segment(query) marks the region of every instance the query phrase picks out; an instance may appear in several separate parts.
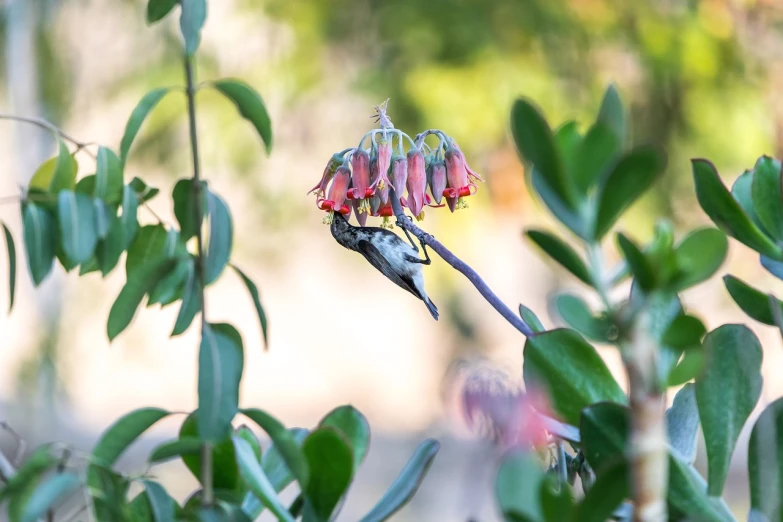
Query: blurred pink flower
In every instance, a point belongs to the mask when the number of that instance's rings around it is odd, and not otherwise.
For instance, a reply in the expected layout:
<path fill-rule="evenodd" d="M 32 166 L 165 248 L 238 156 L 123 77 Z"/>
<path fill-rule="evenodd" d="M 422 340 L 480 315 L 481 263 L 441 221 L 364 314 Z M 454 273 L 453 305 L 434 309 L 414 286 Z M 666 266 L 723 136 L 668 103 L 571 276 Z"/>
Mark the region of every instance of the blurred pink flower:
<path fill-rule="evenodd" d="M 447 185 L 447 179 L 446 166 L 443 161 L 437 161 L 432 164 L 432 168 L 430 180 L 430 188 L 434 201 L 440 205 Z"/>
<path fill-rule="evenodd" d="M 408 191 L 407 204 L 413 215 L 420 219 L 423 207 L 426 202 L 426 186 L 427 182 L 425 168 L 425 161 L 424 156 L 421 150 L 412 149 L 407 155 L 407 187 Z"/>
<path fill-rule="evenodd" d="M 403 198 L 404 192 L 406 187 L 408 175 L 407 170 L 407 161 L 406 157 L 396 155 L 392 157 L 391 170 L 391 181 L 397 198 L 399 199 Z"/>
<path fill-rule="evenodd" d="M 331 212 L 338 211 L 345 215 L 350 213 L 350 208 L 344 204 L 351 178 L 351 173 L 347 166 L 340 166 L 337 170 L 329 187 L 329 191 L 326 199 L 318 199 L 318 206 L 321 210 L 325 210 Z"/>

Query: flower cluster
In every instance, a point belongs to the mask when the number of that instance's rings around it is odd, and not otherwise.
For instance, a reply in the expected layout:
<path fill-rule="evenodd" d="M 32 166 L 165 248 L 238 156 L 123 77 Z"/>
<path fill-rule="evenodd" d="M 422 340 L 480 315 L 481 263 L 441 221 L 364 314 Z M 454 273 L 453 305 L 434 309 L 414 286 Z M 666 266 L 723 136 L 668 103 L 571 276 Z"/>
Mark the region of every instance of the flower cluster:
<path fill-rule="evenodd" d="M 348 217 L 353 212 L 362 227 L 370 216 L 383 217 L 382 227 L 391 228 L 393 214 L 391 198 L 392 190 L 403 208 L 407 208 L 419 220 L 423 219 L 425 206 L 439 207 L 448 206 L 451 211 L 467 207 L 464 198 L 476 193 L 476 181 L 484 181 L 468 165 L 456 141 L 440 130 L 433 129 L 420 133 L 413 139 L 407 134 L 394 128 L 386 114 L 386 104 L 376 107 L 380 127 L 365 134 L 356 148 L 349 148 L 332 155 L 324 170 L 321 180 L 309 193 L 316 195 L 318 208 L 329 213 L 323 223 L 331 223 L 335 211 Z M 429 136 L 437 137 L 437 143 L 433 148 L 424 141 Z M 369 149 L 363 146 L 369 138 Z"/>

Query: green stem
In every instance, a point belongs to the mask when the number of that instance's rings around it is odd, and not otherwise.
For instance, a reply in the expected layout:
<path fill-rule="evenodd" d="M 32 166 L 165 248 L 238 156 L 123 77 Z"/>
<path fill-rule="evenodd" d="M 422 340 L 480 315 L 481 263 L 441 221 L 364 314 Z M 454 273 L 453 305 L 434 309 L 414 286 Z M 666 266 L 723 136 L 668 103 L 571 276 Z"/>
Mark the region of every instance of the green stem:
<path fill-rule="evenodd" d="M 596 243 L 588 243 L 587 248 L 590 261 L 590 275 L 596 290 L 603 304 L 606 308 L 607 312 L 613 315 L 614 309 L 609 298 L 609 290 L 606 278 L 604 275 L 603 256 L 600 244 Z"/>
<path fill-rule="evenodd" d="M 202 226 L 204 218 L 203 197 L 203 187 L 201 182 L 197 135 L 195 103 L 195 84 L 192 57 L 185 56 L 186 90 L 189 121 L 189 133 L 193 163 L 193 169 L 192 188 L 195 202 L 194 211 L 197 225 L 196 230 L 197 251 L 196 264 L 196 274 L 198 283 L 202 325 L 201 332 L 203 337 L 207 323 L 206 313 L 204 256 Z M 201 477 L 203 489 L 202 504 L 210 507 L 214 502 L 214 495 L 212 479 L 213 475 L 212 448 L 211 443 L 204 443 L 201 452 Z"/>

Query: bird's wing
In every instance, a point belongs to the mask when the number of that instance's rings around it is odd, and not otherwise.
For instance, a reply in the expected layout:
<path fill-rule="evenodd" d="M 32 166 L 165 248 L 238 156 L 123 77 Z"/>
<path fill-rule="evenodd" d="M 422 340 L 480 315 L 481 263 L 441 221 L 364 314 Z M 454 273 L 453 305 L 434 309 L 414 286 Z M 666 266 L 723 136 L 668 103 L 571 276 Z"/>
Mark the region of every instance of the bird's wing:
<path fill-rule="evenodd" d="M 358 242 L 358 250 L 367 260 L 371 264 L 393 282 L 402 288 L 408 291 L 420 299 L 423 299 L 411 278 L 405 275 L 400 275 L 393 269 L 391 265 L 383 256 L 378 249 L 369 242 L 370 241 L 362 240 Z"/>

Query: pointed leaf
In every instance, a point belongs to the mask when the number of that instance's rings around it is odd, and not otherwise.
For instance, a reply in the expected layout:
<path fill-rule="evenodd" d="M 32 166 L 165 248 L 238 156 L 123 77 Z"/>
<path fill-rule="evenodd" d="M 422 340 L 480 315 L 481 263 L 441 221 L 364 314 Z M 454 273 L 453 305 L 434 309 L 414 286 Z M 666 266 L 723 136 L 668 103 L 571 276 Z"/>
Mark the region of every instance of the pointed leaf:
<path fill-rule="evenodd" d="M 578 160 L 576 156 L 576 152 L 583 139 L 579 132 L 577 122 L 571 121 L 560 126 L 554 134 L 554 138 L 558 152 L 563 161 L 563 165 L 568 179 L 574 179 L 574 175 Z"/>
<path fill-rule="evenodd" d="M 57 233 L 55 220 L 49 212 L 32 202 L 28 202 L 23 207 L 23 231 L 25 248 L 27 255 L 28 266 L 35 286 L 39 285 L 47 276 L 52 268 L 55 256 L 55 248 Z"/>
<path fill-rule="evenodd" d="M 731 194 L 753 223 L 766 235 L 768 235 L 766 230 L 753 209 L 752 192 L 752 187 L 754 175 L 754 170 L 745 170 L 735 181 L 731 188 Z"/>
<path fill-rule="evenodd" d="M 183 292 L 186 290 L 189 276 L 192 272 L 195 272 L 195 261 L 193 257 L 189 255 L 180 257 L 174 268 L 164 277 L 160 281 L 153 291 L 149 294 L 148 306 L 160 303 L 163 307 L 183 297 Z"/>
<path fill-rule="evenodd" d="M 168 232 L 162 224 L 148 225 L 139 229 L 128 249 L 126 261 L 126 275 L 130 278 L 145 265 L 157 260 L 166 259 L 164 254 L 168 236 Z"/>
<path fill-rule="evenodd" d="M 195 266 L 193 262 L 188 262 L 187 267 L 187 273 L 182 294 L 182 301 L 180 309 L 175 322 L 174 328 L 171 335 L 176 336 L 185 332 L 201 308 L 201 289 L 198 280 Z"/>
<path fill-rule="evenodd" d="M 607 89 L 602 100 L 597 119 L 597 122 L 601 122 L 607 125 L 612 131 L 617 140 L 617 143 L 622 146 L 626 139 L 626 120 L 624 111 L 619 94 L 614 84 L 611 84 Z"/>
<path fill-rule="evenodd" d="M 538 194 L 547 207 L 558 220 L 576 235 L 583 239 L 590 239 L 585 221 L 580 214 L 567 206 L 554 191 L 550 188 L 542 174 L 534 167 L 529 177 L 533 188 Z"/>
<path fill-rule="evenodd" d="M 272 134 L 271 121 L 262 98 L 249 84 L 237 79 L 225 79 L 213 82 L 213 86 L 229 99 L 234 102 L 240 114 L 252 124 L 265 144 L 267 154 L 271 153 L 272 143 Z"/>
<path fill-rule="evenodd" d="M 102 434 L 93 450 L 92 455 L 93 460 L 105 466 L 112 466 L 128 446 L 132 443 L 153 425 L 171 413 L 159 408 L 148 407 L 135 410 L 125 415 L 116 421 Z"/>
<path fill-rule="evenodd" d="M 180 227 L 180 232 L 184 240 L 188 240 L 195 235 L 200 225 L 196 221 L 196 191 L 191 179 L 181 179 L 176 183 L 172 193 L 172 198 L 174 202 L 174 212 Z M 207 200 L 207 191 L 206 184 L 202 182 L 200 193 L 202 202 L 200 209 L 203 218 L 205 219 L 208 211 Z"/>
<path fill-rule="evenodd" d="M 240 437 L 235 435 L 232 439 L 240 472 L 244 481 L 257 498 L 281 520 L 292 522 L 295 520 L 286 509 L 281 502 L 276 493 L 273 486 L 263 471 L 261 465 L 256 458 L 252 448 L 245 440 Z"/>
<path fill-rule="evenodd" d="M 181 6 L 181 12 L 180 27 L 185 43 L 185 53 L 189 57 L 194 55 L 199 46 L 201 37 L 200 32 L 206 20 L 207 12 L 207 5 L 206 0 L 180 0 Z"/>
<path fill-rule="evenodd" d="M 117 197 L 122 191 L 123 183 L 122 164 L 120 159 L 111 149 L 101 146 L 98 151 L 96 162 L 95 187 L 93 195 L 97 198 L 107 200 L 111 197 Z"/>
<path fill-rule="evenodd" d="M 552 258 L 583 282 L 589 286 L 593 286 L 592 279 L 584 262 L 580 256 L 566 243 L 557 237 L 544 231 L 536 230 L 528 230 L 526 233 L 531 240 Z"/>
<path fill-rule="evenodd" d="M 55 194 L 62 190 L 70 190 L 74 189 L 78 166 L 76 161 L 69 151 L 63 140 L 58 139 L 58 156 L 43 163 L 32 177 L 29 185 L 30 189 L 36 189 L 46 192 Z"/>
<path fill-rule="evenodd" d="M 160 463 L 184 455 L 198 455 L 203 444 L 201 440 L 196 437 L 185 437 L 168 441 L 161 444 L 152 451 L 149 458 L 149 463 Z"/>
<path fill-rule="evenodd" d="M 231 266 L 241 278 L 251 296 L 260 322 L 264 343 L 265 349 L 268 349 L 268 328 L 266 315 L 260 300 L 259 290 L 253 281 L 240 269 L 235 265 L 232 264 Z"/>
<path fill-rule="evenodd" d="M 110 215 L 109 222 L 109 230 L 106 238 L 98 242 L 96 247 L 95 256 L 99 269 L 104 277 L 115 268 L 125 248 L 125 237 L 126 231 L 120 218 L 115 215 Z"/>
<path fill-rule="evenodd" d="M 410 459 L 393 483 L 375 506 L 359 522 L 382 522 L 388 519 L 408 503 L 420 486 L 430 467 L 440 447 L 439 443 L 432 439 L 427 439 L 419 445 Z"/>
<path fill-rule="evenodd" d="M 138 229 L 137 213 L 138 203 L 138 198 L 136 193 L 131 186 L 123 186 L 122 211 L 120 221 L 122 225 L 123 233 L 122 242 L 123 250 L 129 247 L 134 240 Z"/>
<path fill-rule="evenodd" d="M 156 196 L 160 191 L 159 189 L 149 185 L 138 177 L 134 177 L 129 184 L 132 189 L 137 193 L 137 200 L 140 204 L 148 201 Z"/>
<path fill-rule="evenodd" d="M 546 329 L 543 324 L 533 311 L 524 305 L 520 304 L 519 309 L 520 316 L 528 325 L 534 333 L 540 333 L 546 331 Z"/>
<path fill-rule="evenodd" d="M 724 234 L 718 230 L 709 228 L 702 228 L 692 232 L 675 248 L 675 259 L 681 274 L 676 281 L 676 289 L 680 290 L 694 286 L 708 279 L 718 270 L 725 260 L 728 248 L 728 242 Z"/>
<path fill-rule="evenodd" d="M 58 220 L 64 252 L 73 263 L 80 264 L 88 261 L 94 253 L 98 238 L 95 225 L 96 221 L 93 203 L 89 197 L 79 193 L 64 190 L 59 193 L 58 200 Z"/>
<path fill-rule="evenodd" d="M 610 230 L 621 214 L 647 190 L 664 171 L 666 164 L 666 160 L 663 154 L 653 147 L 637 147 L 621 157 L 599 188 L 597 193 L 598 201 L 598 209 L 595 222 L 593 238 L 599 240 Z"/>
<path fill-rule="evenodd" d="M 783 257 L 783 251 L 768 238 L 752 221 L 722 183 L 714 166 L 707 160 L 696 159 L 692 161 L 693 173 L 697 197 L 702 208 L 718 227 L 731 236 L 760 253 L 776 259 Z"/>
<path fill-rule="evenodd" d="M 292 432 L 288 430 L 276 419 L 267 413 L 259 409 L 244 409 L 240 412 L 249 418 L 265 431 L 272 441 L 276 452 L 280 455 L 293 476 L 300 484 L 304 488 L 308 483 L 309 477 L 309 473 L 307 461 L 301 449 L 301 443 L 297 441 Z"/>
<path fill-rule="evenodd" d="M 147 5 L 146 20 L 149 25 L 153 24 L 165 18 L 174 7 L 178 4 L 178 0 L 149 0 Z"/>
<path fill-rule="evenodd" d="M 657 278 L 650 261 L 638 246 L 631 240 L 622 233 L 617 233 L 617 243 L 625 259 L 628 264 L 636 282 L 643 291 L 650 291 L 655 287 Z"/>
<path fill-rule="evenodd" d="M 576 152 L 577 159 L 575 168 L 574 181 L 581 192 L 586 194 L 606 177 L 616 161 L 621 145 L 611 128 L 607 124 L 597 121 L 594 126 L 588 131 Z"/>
<path fill-rule="evenodd" d="M 577 333 L 566 329 L 555 329 L 535 336 L 527 340 L 524 350 L 523 376 L 527 389 L 535 389 L 537 385 L 545 385 L 548 389 L 553 406 L 565 422 L 574 425 L 578 424 L 581 410 L 588 405 L 601 401 L 627 402 L 627 398 L 594 348 Z"/>
<path fill-rule="evenodd" d="M 231 422 L 238 411 L 238 396 L 243 367 L 243 348 L 241 336 L 232 325 L 224 323 L 204 325 L 199 357 L 198 396 L 199 400 L 198 433 L 202 440 L 216 443 L 227 438 L 231 431 Z"/>
<path fill-rule="evenodd" d="M 617 336 L 618 329 L 608 317 L 598 317 L 594 316 L 588 305 L 577 296 L 568 294 L 561 294 L 556 297 L 554 303 L 558 313 L 565 323 L 586 337 L 592 340 L 605 343 L 614 340 Z"/>
<path fill-rule="evenodd" d="M 277 445 L 273 443 L 262 456 L 262 467 L 277 491 L 280 491 L 296 479 L 290 470 L 293 468 L 297 468 L 298 464 L 288 464 L 288 461 L 295 461 L 291 457 L 283 457 L 283 453 L 290 451 L 282 449 L 285 444 Z M 287 430 L 294 442 L 301 451 L 304 441 L 309 434 L 308 430 L 300 428 L 292 428 Z"/>
<path fill-rule="evenodd" d="M 208 191 L 209 238 L 206 250 L 205 265 L 205 274 L 206 284 L 210 284 L 216 280 L 228 263 L 232 249 L 233 237 L 233 227 L 230 212 L 224 201 L 213 192 Z"/>
<path fill-rule="evenodd" d="M 783 498 L 780 494 L 783 489 L 783 398 L 779 398 L 767 406 L 756 421 L 751 433 L 748 452 L 748 470 L 750 485 L 751 506 L 765 515 L 771 521 L 780 520 L 783 515 Z"/>
<path fill-rule="evenodd" d="M 686 384 L 675 396 L 672 407 L 666 411 L 666 421 L 669 443 L 680 455 L 685 462 L 692 464 L 695 460 L 696 455 L 700 420 L 696 400 L 694 384 Z"/>
<path fill-rule="evenodd" d="M 216 491 L 235 492 L 240 481 L 239 472 L 236 460 L 235 450 L 232 440 L 228 437 L 212 446 L 212 483 Z M 190 440 L 197 439 L 203 443 L 199 436 L 198 411 L 193 411 L 185 420 L 180 428 L 179 439 L 186 445 L 190 445 Z M 197 480 L 203 485 L 201 457 L 201 451 L 192 453 L 183 449 L 181 456 L 182 461 Z"/>
<path fill-rule="evenodd" d="M 306 520 L 308 510 L 322 520 L 329 520 L 338 504 L 346 492 L 352 480 L 354 467 L 351 449 L 347 441 L 340 432 L 332 428 L 320 428 L 312 432 L 305 440 L 302 449 L 308 463 L 310 478 L 305 493 L 306 500 L 305 515 Z"/>
<path fill-rule="evenodd" d="M 161 484 L 155 481 L 142 479 L 141 482 L 145 489 L 145 493 L 148 499 L 154 522 L 174 522 L 175 518 L 175 510 L 176 502 L 166 491 Z"/>
<path fill-rule="evenodd" d="M 780 162 L 768 156 L 762 156 L 755 164 L 751 190 L 754 211 L 766 232 L 774 239 L 783 241 L 783 201 L 781 197 L 780 177 L 781 169 Z"/>
<path fill-rule="evenodd" d="M 9 313 L 12 311 L 15 297 L 16 275 L 16 250 L 14 241 L 9 229 L 3 222 L 2 225 L 8 254 L 9 270 Z"/>
<path fill-rule="evenodd" d="M 80 481 L 79 476 L 72 472 L 64 472 L 50 476 L 39 484 L 33 492 L 26 504 L 22 518 L 22 522 L 36 522 L 46 514 L 49 510 L 54 508 L 57 504 L 70 494 L 76 491 L 80 485 Z"/>
<path fill-rule="evenodd" d="M 152 110 L 170 90 L 169 88 L 159 88 L 151 91 L 144 95 L 132 112 L 125 128 L 120 147 L 120 157 L 123 164 L 127 161 L 128 154 L 132 144 L 142 124 Z"/>
<path fill-rule="evenodd" d="M 756 404 L 761 392 L 762 379 L 761 374 L 762 349 L 756 336 L 744 325 L 724 325 L 706 335 L 704 342 L 706 357 L 705 368 L 696 383 L 696 397 L 706 445 L 708 464 L 708 491 L 711 496 L 720 496 L 728 473 L 731 456 L 742 428 Z"/>
<path fill-rule="evenodd" d="M 514 450 L 504 456 L 498 471 L 495 482 L 495 494 L 500 510 L 503 514 L 510 513 L 518 514 L 523 520 L 542 521 L 543 517 L 540 501 L 540 488 L 544 478 L 544 474 L 539 464 L 533 455 L 526 451 L 520 450 Z"/>
<path fill-rule="evenodd" d="M 754 288 L 731 275 L 728 275 L 723 277 L 725 286 L 735 303 L 750 317 L 755 320 L 767 325 L 774 326 L 775 322 L 772 305 L 771 307 L 769 296 Z M 775 299 L 776 304 L 779 309 L 783 310 L 783 303 L 779 300 Z"/>
<path fill-rule="evenodd" d="M 366 456 L 370 443 L 370 427 L 365 417 L 357 409 L 349 405 L 336 407 L 324 417 L 319 424 L 319 427 L 331 427 L 341 432 L 349 442 L 353 452 L 354 473 L 356 472 Z"/>

